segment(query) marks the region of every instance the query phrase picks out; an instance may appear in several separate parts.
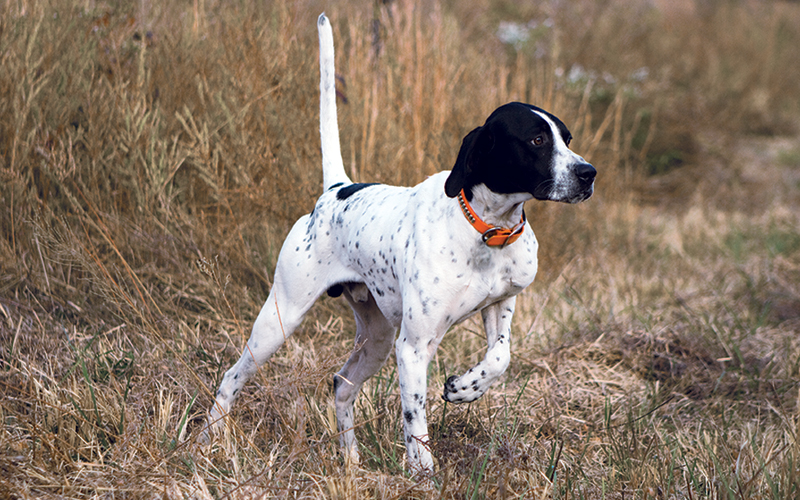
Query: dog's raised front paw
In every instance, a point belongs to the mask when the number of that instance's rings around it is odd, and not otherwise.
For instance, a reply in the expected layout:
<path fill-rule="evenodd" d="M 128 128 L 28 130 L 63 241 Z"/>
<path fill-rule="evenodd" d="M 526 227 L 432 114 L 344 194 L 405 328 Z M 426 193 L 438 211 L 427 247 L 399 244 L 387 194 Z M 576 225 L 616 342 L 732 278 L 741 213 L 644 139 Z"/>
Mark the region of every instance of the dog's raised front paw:
<path fill-rule="evenodd" d="M 444 389 L 443 393 L 442 398 L 446 401 L 454 403 L 459 403 L 466 402 L 463 396 L 459 394 L 459 390 L 456 384 L 459 378 L 458 376 L 452 375 L 445 381 L 444 385 Z"/>

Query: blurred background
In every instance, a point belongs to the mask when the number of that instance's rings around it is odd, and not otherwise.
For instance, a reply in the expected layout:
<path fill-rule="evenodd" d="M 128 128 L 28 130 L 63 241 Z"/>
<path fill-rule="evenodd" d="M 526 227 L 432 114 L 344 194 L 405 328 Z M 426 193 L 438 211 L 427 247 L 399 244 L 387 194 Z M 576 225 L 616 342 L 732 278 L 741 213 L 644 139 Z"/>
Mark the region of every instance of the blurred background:
<path fill-rule="evenodd" d="M 6 0 L 0 7 L 0 284 L 0 470 L 0 486 L 11 496 L 134 496 L 155 491 L 168 497 L 429 498 L 795 498 L 800 487 L 800 448 L 797 444 L 800 312 L 800 2 L 733 0 L 351 1 L 172 0 L 161 2 Z M 595 197 L 577 207 L 532 201 L 526 210 L 540 243 L 538 280 L 518 299 L 513 358 L 507 377 L 479 402 L 460 408 L 437 401 L 442 381 L 481 360 L 486 345 L 479 320 L 469 320 L 448 335 L 429 372 L 429 422 L 438 469 L 433 492 L 404 476 L 402 435 L 393 359 L 362 392 L 357 433 L 365 460 L 354 472 L 341 464 L 328 384 L 352 348 L 353 322 L 344 301 L 322 298 L 301 328 L 241 395 L 227 435 L 208 448 L 196 444 L 196 433 L 223 373 L 236 360 L 265 298 L 282 240 L 297 217 L 309 212 L 321 190 L 316 17 L 324 10 L 334 24 L 342 152 L 353 180 L 411 185 L 453 165 L 462 138 L 501 104 L 518 99 L 559 115 L 575 136 L 571 146 L 599 171 Z"/>

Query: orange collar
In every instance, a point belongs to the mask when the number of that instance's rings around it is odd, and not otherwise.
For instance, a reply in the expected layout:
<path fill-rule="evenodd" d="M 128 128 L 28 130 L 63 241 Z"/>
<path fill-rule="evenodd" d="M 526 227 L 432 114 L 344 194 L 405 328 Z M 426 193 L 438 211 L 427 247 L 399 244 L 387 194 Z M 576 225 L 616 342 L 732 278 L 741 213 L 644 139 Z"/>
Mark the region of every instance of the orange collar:
<path fill-rule="evenodd" d="M 462 189 L 457 196 L 462 212 L 470 224 L 482 235 L 482 239 L 485 244 L 489 246 L 498 246 L 503 247 L 516 241 L 523 232 L 526 221 L 524 210 L 523 211 L 520 222 L 512 228 L 500 228 L 492 226 L 483 221 L 474 211 L 464 195 L 464 190 Z"/>

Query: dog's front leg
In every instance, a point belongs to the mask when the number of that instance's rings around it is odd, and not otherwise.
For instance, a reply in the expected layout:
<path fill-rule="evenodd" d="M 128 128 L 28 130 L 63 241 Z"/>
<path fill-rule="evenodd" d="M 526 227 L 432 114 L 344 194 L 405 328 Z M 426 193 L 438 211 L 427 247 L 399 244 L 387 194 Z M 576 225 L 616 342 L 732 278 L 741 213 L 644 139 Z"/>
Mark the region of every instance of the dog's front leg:
<path fill-rule="evenodd" d="M 483 395 L 488 389 L 505 371 L 510 361 L 510 340 L 511 322 L 515 308 L 516 296 L 509 298 L 484 308 L 482 314 L 487 340 L 488 348 L 484 359 L 461 376 L 450 376 L 445 383 L 443 397 L 447 401 L 458 403 L 471 402 Z"/>
<path fill-rule="evenodd" d="M 426 414 L 427 369 L 438 338 L 435 334 L 423 337 L 413 328 L 408 328 L 404 322 L 395 344 L 403 417 L 405 438 L 409 468 L 412 473 L 433 472 L 433 458 L 430 450 Z"/>

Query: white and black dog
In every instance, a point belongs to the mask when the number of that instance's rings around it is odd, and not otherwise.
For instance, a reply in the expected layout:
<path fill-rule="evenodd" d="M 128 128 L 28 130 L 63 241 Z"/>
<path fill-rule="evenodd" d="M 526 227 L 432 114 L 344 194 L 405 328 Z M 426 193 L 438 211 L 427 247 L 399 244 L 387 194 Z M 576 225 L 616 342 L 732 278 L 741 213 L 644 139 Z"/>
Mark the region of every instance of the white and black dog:
<path fill-rule="evenodd" d="M 356 317 L 355 351 L 334 378 L 335 406 L 341 443 L 347 459 L 358 461 L 353 403 L 363 383 L 383 366 L 394 345 L 397 362 L 408 460 L 411 471 L 433 470 L 426 420 L 427 368 L 448 328 L 480 311 L 489 345 L 484 359 L 461 376 L 451 376 L 444 385 L 443 399 L 457 404 L 478 399 L 507 368 L 510 358 L 510 329 L 516 296 L 535 279 L 538 243 L 524 216 L 524 203 L 531 198 L 576 203 L 592 196 L 596 169 L 568 148 L 571 136 L 565 125 L 553 115 L 528 104 L 510 103 L 496 109 L 483 124 L 466 135 L 452 171 L 439 172 L 413 188 L 351 182 L 345 172 L 340 151 L 336 106 L 333 41 L 331 25 L 323 13 L 319 18 L 321 81 L 320 119 L 324 191 L 311 213 L 300 218 L 287 236 L 278 259 L 272 289 L 254 324 L 250 338 L 238 362 L 224 376 L 209 416 L 209 428 L 222 421 L 243 385 L 292 334 L 314 302 L 325 292 L 334 296 L 344 294 Z"/>

